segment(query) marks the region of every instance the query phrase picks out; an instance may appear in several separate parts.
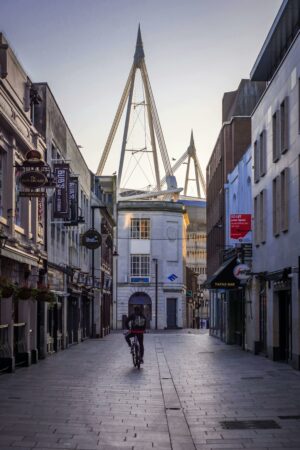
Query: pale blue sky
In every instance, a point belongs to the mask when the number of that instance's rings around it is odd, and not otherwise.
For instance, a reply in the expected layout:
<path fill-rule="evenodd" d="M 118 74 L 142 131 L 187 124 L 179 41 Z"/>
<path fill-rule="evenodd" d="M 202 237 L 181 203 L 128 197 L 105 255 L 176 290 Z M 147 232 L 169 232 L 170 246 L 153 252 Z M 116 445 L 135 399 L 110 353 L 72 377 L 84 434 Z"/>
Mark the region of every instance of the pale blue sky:
<path fill-rule="evenodd" d="M 242 78 L 247 78 L 281 4 L 280 0 L 0 0 L 0 30 L 4 32 L 25 69 L 33 81 L 47 81 L 57 100 L 73 134 L 79 144 L 83 146 L 82 151 L 90 168 L 95 171 L 132 63 L 138 25 L 141 25 L 147 67 L 170 158 L 178 158 L 187 148 L 192 127 L 203 172 L 215 144 L 221 123 L 221 102 L 224 91 L 235 90 Z"/>

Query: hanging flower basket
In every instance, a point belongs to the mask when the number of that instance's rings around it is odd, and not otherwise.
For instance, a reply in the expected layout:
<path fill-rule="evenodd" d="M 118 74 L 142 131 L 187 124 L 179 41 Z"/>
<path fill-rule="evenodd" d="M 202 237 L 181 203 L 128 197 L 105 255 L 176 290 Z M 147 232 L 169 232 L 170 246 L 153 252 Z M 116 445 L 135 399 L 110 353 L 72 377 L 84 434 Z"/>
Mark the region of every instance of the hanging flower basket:
<path fill-rule="evenodd" d="M 14 293 L 16 288 L 15 285 L 10 282 L 9 279 L 6 278 L 2 276 L 1 278 L 0 276 L 0 298 L 10 298 Z"/>
<path fill-rule="evenodd" d="M 15 291 L 15 287 L 12 285 L 8 285 L 6 286 L 2 286 L 0 291 L 1 293 L 1 298 L 5 298 L 3 299 L 9 298 L 13 295 Z"/>
<path fill-rule="evenodd" d="M 16 293 L 16 298 L 20 300 L 26 300 L 30 299 L 33 295 L 33 289 L 29 287 L 25 286 L 23 286 L 18 289 Z"/>
<path fill-rule="evenodd" d="M 56 301 L 56 297 L 54 293 L 48 289 L 46 288 L 39 288 L 41 289 L 37 289 L 37 291 L 35 297 L 37 301 L 52 303 L 55 303 Z"/>

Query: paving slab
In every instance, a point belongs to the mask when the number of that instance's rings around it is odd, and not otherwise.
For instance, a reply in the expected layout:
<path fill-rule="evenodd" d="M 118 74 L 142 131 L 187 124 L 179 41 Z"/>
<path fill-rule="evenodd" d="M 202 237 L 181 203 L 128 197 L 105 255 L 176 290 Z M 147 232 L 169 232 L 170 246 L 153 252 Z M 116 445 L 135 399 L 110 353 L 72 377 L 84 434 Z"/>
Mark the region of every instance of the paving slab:
<path fill-rule="evenodd" d="M 182 330 L 150 333 L 145 336 L 145 363 L 139 371 L 134 368 L 122 333 L 113 333 L 101 340 L 89 340 L 50 357 L 30 367 L 18 369 L 15 374 L 0 375 L 0 449 L 41 450 L 57 449 L 86 450 L 148 450 L 153 449 L 168 450 L 249 449 L 256 450 L 300 449 L 300 373 L 286 365 L 244 352 L 239 347 L 226 345 L 211 336 L 205 331 Z M 276 421 L 280 429 L 224 429 L 223 421 L 252 421 L 256 420 Z"/>

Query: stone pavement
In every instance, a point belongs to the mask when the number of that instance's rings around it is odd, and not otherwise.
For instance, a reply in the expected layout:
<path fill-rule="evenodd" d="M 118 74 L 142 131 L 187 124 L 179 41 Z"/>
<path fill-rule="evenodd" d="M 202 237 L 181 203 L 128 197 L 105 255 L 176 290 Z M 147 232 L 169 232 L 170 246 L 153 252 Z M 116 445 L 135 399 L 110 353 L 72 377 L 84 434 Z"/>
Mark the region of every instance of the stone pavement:
<path fill-rule="evenodd" d="M 244 352 L 236 347 L 228 346 L 209 336 L 206 331 L 195 332 L 182 331 L 153 333 L 145 335 L 146 346 L 145 363 L 140 372 L 132 367 L 128 348 L 121 333 L 113 333 L 102 340 L 89 340 L 27 368 L 18 369 L 15 374 L 0 375 L 0 449 L 37 450 L 65 449 L 88 450 L 140 450 L 159 449 L 163 450 L 256 449 L 300 449 L 300 373 L 283 364 L 272 362 L 265 358 Z M 234 428 L 238 425 L 237 421 L 248 421 L 239 425 L 249 425 L 250 429 L 225 429 L 224 421 L 234 421 Z M 268 429 L 259 429 L 263 424 L 272 426 Z"/>

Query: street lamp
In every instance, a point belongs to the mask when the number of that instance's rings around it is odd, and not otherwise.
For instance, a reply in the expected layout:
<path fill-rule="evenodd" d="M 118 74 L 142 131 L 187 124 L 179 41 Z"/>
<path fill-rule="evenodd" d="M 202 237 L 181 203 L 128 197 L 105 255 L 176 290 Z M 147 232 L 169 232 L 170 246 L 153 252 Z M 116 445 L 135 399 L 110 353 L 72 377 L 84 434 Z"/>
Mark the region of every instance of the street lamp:
<path fill-rule="evenodd" d="M 152 259 L 155 264 L 155 328 L 157 331 L 158 327 L 158 259 L 156 258 L 154 258 Z"/>

